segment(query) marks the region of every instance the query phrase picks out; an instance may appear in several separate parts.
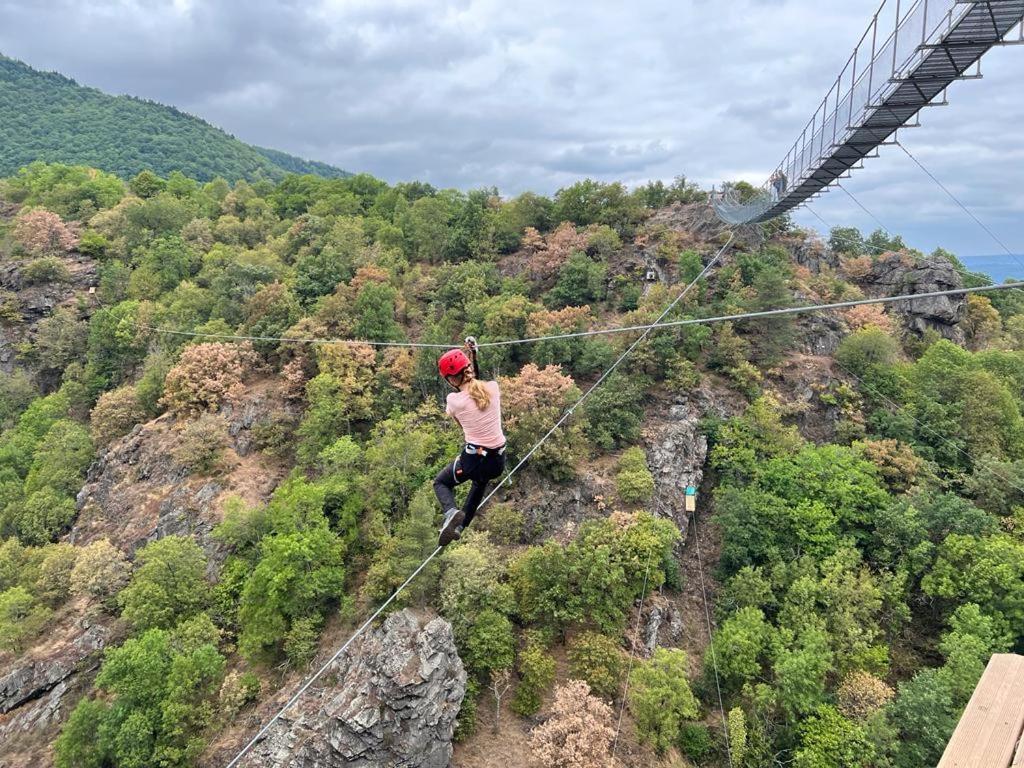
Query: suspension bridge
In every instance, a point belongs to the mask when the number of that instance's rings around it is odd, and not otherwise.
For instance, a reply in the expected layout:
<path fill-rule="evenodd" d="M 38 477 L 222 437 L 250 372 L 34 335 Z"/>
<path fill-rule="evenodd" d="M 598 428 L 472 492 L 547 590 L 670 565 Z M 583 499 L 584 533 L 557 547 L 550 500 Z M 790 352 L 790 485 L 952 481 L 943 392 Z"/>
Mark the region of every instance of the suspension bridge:
<path fill-rule="evenodd" d="M 728 187 L 712 196 L 716 212 L 723 221 L 735 225 L 767 221 L 794 209 L 829 187 L 833 182 L 862 167 L 864 160 L 876 157 L 878 148 L 887 144 L 898 129 L 919 126 L 918 115 L 926 107 L 947 105 L 946 90 L 955 81 L 981 79 L 981 57 L 995 46 L 1024 44 L 1024 0 L 884 0 L 826 95 L 771 176 L 753 196 L 742 200 L 735 188 Z"/>

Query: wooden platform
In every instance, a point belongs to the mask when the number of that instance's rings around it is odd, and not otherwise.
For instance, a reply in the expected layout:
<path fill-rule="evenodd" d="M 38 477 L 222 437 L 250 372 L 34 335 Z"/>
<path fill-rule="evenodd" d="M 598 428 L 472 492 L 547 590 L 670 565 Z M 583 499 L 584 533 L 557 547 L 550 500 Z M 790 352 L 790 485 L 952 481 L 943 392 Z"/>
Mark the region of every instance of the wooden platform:
<path fill-rule="evenodd" d="M 1024 744 L 1021 739 L 1024 732 L 1024 656 L 1012 654 L 995 654 L 991 658 L 936 768 L 1024 768 Z"/>

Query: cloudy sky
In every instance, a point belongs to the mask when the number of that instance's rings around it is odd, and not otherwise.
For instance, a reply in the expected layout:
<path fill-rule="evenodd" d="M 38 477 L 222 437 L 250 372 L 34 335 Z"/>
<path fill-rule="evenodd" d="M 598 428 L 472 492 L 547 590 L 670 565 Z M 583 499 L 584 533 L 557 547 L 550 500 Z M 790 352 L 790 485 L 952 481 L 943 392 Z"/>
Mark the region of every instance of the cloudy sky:
<path fill-rule="evenodd" d="M 706 185 L 740 177 L 760 183 L 780 159 L 834 80 L 879 0 L 590 0 L 298 0 L 0 0 L 0 52 L 42 69 L 54 69 L 105 91 L 151 98 L 195 113 L 244 140 L 393 180 L 419 179 L 460 188 L 495 185 L 508 194 L 528 189 L 548 193 L 583 176 L 631 183 L 683 174 Z M 951 106 L 924 111 L 922 128 L 904 131 L 903 141 L 1016 252 L 1024 253 L 1024 97 L 1024 47 L 993 50 L 984 61 L 985 80 L 957 83 L 950 90 Z M 896 148 L 889 147 L 846 185 L 881 222 L 921 249 L 943 244 L 963 255 L 998 253 L 1000 249 Z M 812 206 L 825 220 L 873 229 L 876 224 L 838 189 Z M 820 227 L 818 220 L 802 212 L 797 221 Z"/>

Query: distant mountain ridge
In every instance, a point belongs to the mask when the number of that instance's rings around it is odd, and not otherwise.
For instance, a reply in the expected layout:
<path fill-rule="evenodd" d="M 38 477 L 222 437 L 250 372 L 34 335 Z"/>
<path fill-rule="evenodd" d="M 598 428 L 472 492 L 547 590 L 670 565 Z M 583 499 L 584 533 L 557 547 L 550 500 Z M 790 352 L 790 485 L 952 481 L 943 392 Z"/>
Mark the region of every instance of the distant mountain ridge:
<path fill-rule="evenodd" d="M 175 170 L 202 181 L 221 176 L 229 180 L 279 179 L 289 173 L 310 174 L 331 178 L 343 178 L 352 174 L 325 163 L 305 160 L 280 151 L 247 144 L 202 119 L 168 105 L 129 96 L 112 96 L 93 88 L 82 86 L 72 79 L 55 72 L 42 72 L 0 53 L 0 176 L 10 175 L 35 160 L 93 166 L 129 179 L 146 168 L 164 176 Z"/>

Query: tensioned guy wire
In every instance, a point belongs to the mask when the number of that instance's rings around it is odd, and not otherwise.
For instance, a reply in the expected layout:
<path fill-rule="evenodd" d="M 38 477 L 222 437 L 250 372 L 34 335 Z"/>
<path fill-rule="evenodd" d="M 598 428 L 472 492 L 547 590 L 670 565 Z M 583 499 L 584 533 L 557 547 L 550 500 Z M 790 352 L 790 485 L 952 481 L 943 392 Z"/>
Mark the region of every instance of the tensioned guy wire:
<path fill-rule="evenodd" d="M 671 321 L 663 321 L 664 313 L 653 323 L 581 331 L 477 343 L 478 348 L 496 347 L 556 340 L 642 331 L 650 331 L 665 328 L 739 321 L 784 315 L 800 314 L 874 304 L 882 304 L 935 297 L 1016 289 L 1024 287 L 1024 280 L 994 285 L 967 287 L 937 291 L 853 300 L 826 304 L 810 305 L 699 318 L 689 318 Z M 283 337 L 250 336 L 166 330 L 143 325 L 137 327 L 163 333 L 197 337 L 209 337 L 234 340 L 265 341 L 378 346 L 397 346 L 411 348 L 451 348 L 451 344 L 363 341 L 348 339 L 299 339 Z"/>
<path fill-rule="evenodd" d="M 643 332 L 594 383 L 562 415 L 556 423 L 501 480 L 483 499 L 478 508 L 482 508 L 494 495 L 526 462 L 561 425 L 618 367 L 635 348 L 647 338 L 658 325 L 716 264 L 734 239 L 734 233 L 730 233 L 728 240 L 711 259 L 698 276 L 691 281 L 660 315 L 655 323 L 645 328 Z M 233 768 L 261 740 L 281 717 L 369 626 L 443 549 L 439 545 L 392 594 L 355 632 L 296 692 L 237 754 L 224 768 Z"/>
<path fill-rule="evenodd" d="M 634 631 L 634 636 L 631 643 L 629 659 L 620 705 L 612 750 L 612 759 L 616 755 L 624 712 L 628 695 L 632 669 L 635 656 L 636 645 L 639 641 L 639 631 L 643 613 L 643 608 L 648 582 L 651 563 L 653 556 L 653 549 L 648 555 L 642 588 Z"/>
<path fill-rule="evenodd" d="M 895 143 L 918 167 L 922 171 L 996 243 L 1021 266 L 1024 267 L 1024 262 L 1022 262 L 1020 256 L 1011 251 L 1001 239 L 987 226 L 943 183 L 907 148 L 897 138 Z"/>
<path fill-rule="evenodd" d="M 843 185 L 837 181 L 836 186 L 842 190 L 848 197 L 882 229 L 886 234 L 890 234 L 888 229 L 867 207 L 862 204 L 858 198 Z"/>
<path fill-rule="evenodd" d="M 698 573 L 703 605 L 705 614 L 709 645 L 713 664 L 717 695 L 721 715 L 724 738 L 729 766 L 732 768 L 733 764 L 728 719 L 725 713 L 717 661 L 717 655 L 713 635 L 713 628 L 706 590 L 698 524 L 698 515 L 695 508 L 692 519 L 695 546 L 698 562 Z"/>

